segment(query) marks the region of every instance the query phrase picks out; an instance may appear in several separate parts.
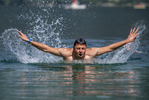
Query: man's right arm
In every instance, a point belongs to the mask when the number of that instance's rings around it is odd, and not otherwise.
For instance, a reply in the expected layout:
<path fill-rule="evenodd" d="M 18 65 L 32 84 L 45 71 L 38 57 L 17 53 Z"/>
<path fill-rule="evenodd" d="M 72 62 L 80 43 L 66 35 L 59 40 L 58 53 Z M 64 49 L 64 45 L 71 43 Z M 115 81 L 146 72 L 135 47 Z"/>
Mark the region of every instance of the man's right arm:
<path fill-rule="evenodd" d="M 39 43 L 31 40 L 30 43 L 32 45 L 42 51 L 50 53 L 57 56 L 61 56 L 61 54 L 59 50 L 59 48 L 54 48 L 49 46 L 45 44 Z M 17 32 L 20 33 L 19 37 L 23 40 L 27 42 L 30 40 L 25 36 L 27 35 L 25 35 L 20 31 Z"/>

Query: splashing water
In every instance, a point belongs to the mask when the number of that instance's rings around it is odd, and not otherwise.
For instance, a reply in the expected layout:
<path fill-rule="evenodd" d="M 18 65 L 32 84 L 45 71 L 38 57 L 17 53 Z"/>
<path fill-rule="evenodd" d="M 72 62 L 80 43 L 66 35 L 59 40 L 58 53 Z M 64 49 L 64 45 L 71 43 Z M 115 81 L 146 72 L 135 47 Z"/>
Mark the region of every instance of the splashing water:
<path fill-rule="evenodd" d="M 138 33 L 140 34 L 136 37 L 135 41 L 132 42 L 127 44 L 116 50 L 114 52 L 108 53 L 108 55 L 102 59 L 96 59 L 96 61 L 94 62 L 99 63 L 109 64 L 116 63 L 126 63 L 129 58 L 138 48 L 140 44 L 140 40 L 145 33 L 147 32 L 147 28 L 146 27 L 143 23 L 143 21 L 141 21 L 137 22 L 136 24 L 134 24 L 133 28 L 136 27 L 134 28 L 139 29 Z"/>
<path fill-rule="evenodd" d="M 62 17 L 55 19 L 52 20 L 50 24 L 49 19 L 49 11 L 44 9 L 42 9 L 41 13 L 45 13 L 42 15 L 38 12 L 34 12 L 31 10 L 27 13 L 21 14 L 18 16 L 18 20 L 29 20 L 25 22 L 29 25 L 26 27 L 29 27 L 27 31 L 26 29 L 26 32 L 22 32 L 26 34 L 28 38 L 32 38 L 32 40 L 49 45 L 53 47 L 63 47 L 65 46 L 61 45 L 62 42 L 60 38 L 60 33 L 62 33 L 62 26 L 61 22 L 63 19 Z M 5 30 L 2 34 L 3 43 L 6 49 L 9 49 L 16 57 L 20 62 L 25 63 L 51 63 L 59 61 L 62 58 L 59 58 L 50 54 L 45 53 L 41 51 L 21 40 L 18 36 L 19 35 L 17 31 L 18 29 L 13 28 Z"/>
<path fill-rule="evenodd" d="M 35 12 L 31 10 L 29 12 L 22 14 L 21 13 L 18 17 L 18 20 L 27 20 L 26 22 L 27 26 L 28 24 L 26 32 L 22 32 L 26 34 L 28 38 L 32 38 L 32 40 L 49 45 L 53 47 L 67 47 L 63 45 L 62 44 L 60 33 L 62 33 L 62 27 L 63 25 L 61 23 L 63 19 L 63 17 L 61 17 L 50 20 L 50 11 L 46 10 L 48 9 L 42 8 L 44 9 L 40 9 L 40 12 Z M 23 41 L 18 37 L 18 33 L 17 31 L 18 29 L 13 28 L 5 30 L 2 34 L 3 43 L 6 49 L 10 50 L 16 57 L 20 62 L 25 63 L 54 63 L 60 61 L 58 60 L 62 60 L 62 58 L 54 56 L 48 53 L 45 53 L 39 50 Z M 137 32 L 140 33 L 137 37 L 134 42 L 130 43 L 124 47 L 122 47 L 113 52 L 109 53 L 105 56 L 100 58 L 101 59 L 96 58 L 94 63 L 103 64 L 122 63 L 126 63 L 129 58 L 135 51 L 139 46 L 140 42 L 140 40 L 145 33 L 146 29 L 146 26 L 142 23 L 144 22 L 138 22 L 132 26 L 140 30 Z M 130 48 L 129 50 L 127 49 Z"/>
<path fill-rule="evenodd" d="M 9 49 L 17 58 L 20 62 L 25 63 L 53 63 L 58 61 L 62 59 L 50 54 L 48 54 L 36 49 L 37 48 L 33 47 L 25 42 L 18 38 L 18 34 L 17 29 L 15 29 L 11 28 L 2 33 L 3 43 L 7 49 Z M 95 59 L 95 62 L 93 63 L 103 64 L 122 63 L 126 63 L 128 59 L 135 51 L 139 46 L 140 42 L 140 40 L 145 33 L 146 27 L 145 25 L 138 23 L 137 23 L 133 26 L 138 29 L 140 30 L 138 32 L 139 34 L 135 40 L 134 42 L 130 43 L 127 45 L 123 46 L 115 51 L 110 53 L 101 59 Z M 62 47 L 61 42 L 59 35 L 59 33 L 56 33 L 55 30 L 56 28 L 51 29 L 53 25 L 58 25 L 61 19 L 57 19 L 55 23 L 50 24 L 44 23 L 42 23 L 40 27 L 37 25 L 34 26 L 32 31 L 30 30 L 29 30 L 31 34 L 30 33 L 28 37 L 33 37 L 33 40 L 35 40 L 42 43 L 49 43 L 50 46 L 57 47 Z M 37 19 L 40 21 L 43 21 L 39 19 Z"/>

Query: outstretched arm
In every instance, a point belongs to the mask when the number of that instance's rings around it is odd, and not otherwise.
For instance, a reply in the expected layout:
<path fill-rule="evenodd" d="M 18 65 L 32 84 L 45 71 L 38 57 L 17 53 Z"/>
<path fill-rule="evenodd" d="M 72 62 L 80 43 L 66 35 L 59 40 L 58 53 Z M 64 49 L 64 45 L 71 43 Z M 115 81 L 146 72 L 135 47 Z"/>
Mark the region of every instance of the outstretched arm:
<path fill-rule="evenodd" d="M 57 56 L 61 56 L 60 52 L 59 52 L 58 48 L 53 48 L 47 45 L 33 41 L 30 41 L 31 46 L 32 45 L 40 50 L 43 50 L 41 51 L 47 52 L 53 54 Z M 25 35 L 20 31 L 17 32 L 21 35 L 18 36 L 23 40 L 27 42 L 30 40 L 25 36 L 27 35 Z"/>
<path fill-rule="evenodd" d="M 135 29 L 131 29 L 130 32 L 130 33 L 127 39 L 124 40 L 110 45 L 105 47 L 98 48 L 98 51 L 97 56 L 108 52 L 111 52 L 120 47 L 127 43 L 133 42 L 139 34 L 138 32 L 137 34 L 138 30 L 139 29 L 133 28 Z"/>

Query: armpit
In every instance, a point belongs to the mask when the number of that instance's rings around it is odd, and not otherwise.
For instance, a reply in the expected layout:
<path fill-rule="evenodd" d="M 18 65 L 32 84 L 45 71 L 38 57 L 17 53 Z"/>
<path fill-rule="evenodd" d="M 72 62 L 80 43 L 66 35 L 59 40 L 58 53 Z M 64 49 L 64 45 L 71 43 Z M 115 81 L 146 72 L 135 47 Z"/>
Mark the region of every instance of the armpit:
<path fill-rule="evenodd" d="M 102 55 L 101 54 L 101 49 L 100 48 L 96 48 L 96 53 L 97 51 L 96 56 Z"/>

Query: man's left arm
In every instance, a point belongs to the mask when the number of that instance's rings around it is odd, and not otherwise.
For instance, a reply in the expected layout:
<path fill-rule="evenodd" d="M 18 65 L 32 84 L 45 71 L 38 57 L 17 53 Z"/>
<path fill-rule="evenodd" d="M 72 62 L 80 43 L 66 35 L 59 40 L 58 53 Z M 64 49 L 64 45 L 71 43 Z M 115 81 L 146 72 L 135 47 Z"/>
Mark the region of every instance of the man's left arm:
<path fill-rule="evenodd" d="M 131 29 L 130 32 L 130 33 L 127 39 L 124 40 L 116 43 L 114 43 L 108 46 L 104 47 L 98 48 L 98 51 L 96 56 L 109 52 L 111 52 L 120 47 L 123 46 L 123 45 L 134 41 L 139 34 L 138 32 L 137 34 L 138 30 L 139 29 L 133 28 L 135 29 Z"/>

